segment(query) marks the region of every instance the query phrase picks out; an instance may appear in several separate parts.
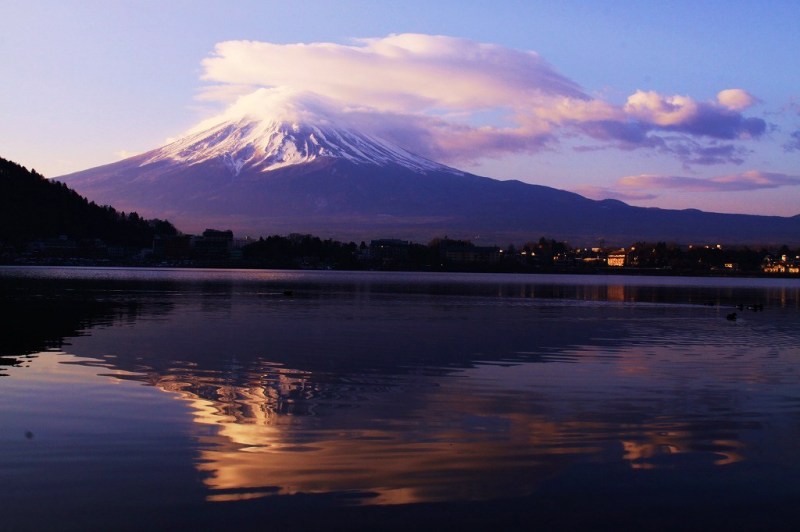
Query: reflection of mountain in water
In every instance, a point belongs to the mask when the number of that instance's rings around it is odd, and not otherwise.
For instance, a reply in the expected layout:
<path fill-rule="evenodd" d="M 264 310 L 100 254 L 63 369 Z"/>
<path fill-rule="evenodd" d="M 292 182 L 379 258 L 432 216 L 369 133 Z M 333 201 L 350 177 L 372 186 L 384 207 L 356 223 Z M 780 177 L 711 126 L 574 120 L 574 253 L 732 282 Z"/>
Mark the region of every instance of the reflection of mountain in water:
<path fill-rule="evenodd" d="M 783 335 L 784 322 L 727 323 L 720 302 L 752 292 L 655 287 L 512 284 L 341 283 L 127 283 L 59 283 L 52 292 L 38 291 L 26 316 L 35 319 L 41 306 L 60 310 L 51 314 L 71 341 L 70 353 L 95 359 L 98 367 L 130 372 L 128 377 L 180 395 L 191 404 L 198 443 L 196 463 L 213 500 L 248 498 L 277 493 L 351 493 L 363 502 L 395 503 L 463 499 L 468 500 L 527 494 L 573 465 L 600 461 L 642 469 L 691 463 L 694 467 L 717 468 L 753 455 L 743 444 L 761 429 L 750 412 L 758 407 L 749 396 L 760 386 L 783 386 L 779 371 L 763 362 L 776 350 L 793 346 L 797 336 Z M 63 338 L 28 325 L 25 342 L 63 342 Z M 750 387 L 746 395 L 738 385 L 746 382 Z M 788 428 L 773 418 L 771 427 Z M 714 365 L 723 356 L 734 361 Z"/>

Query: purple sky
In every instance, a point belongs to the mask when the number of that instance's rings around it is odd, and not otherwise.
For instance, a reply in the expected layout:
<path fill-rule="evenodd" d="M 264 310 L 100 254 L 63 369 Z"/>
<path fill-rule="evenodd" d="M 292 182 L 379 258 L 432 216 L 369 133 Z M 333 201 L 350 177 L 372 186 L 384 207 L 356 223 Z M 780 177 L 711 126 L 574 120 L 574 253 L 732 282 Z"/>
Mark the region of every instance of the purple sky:
<path fill-rule="evenodd" d="M 410 150 L 462 169 L 500 179 L 515 179 L 572 190 L 594 198 L 614 197 L 635 205 L 781 215 L 800 215 L 800 67 L 798 63 L 800 2 L 672 2 L 662 5 L 637 2 L 596 2 L 520 3 L 406 2 L 397 5 L 375 2 L 309 2 L 292 6 L 263 2 L 142 2 L 80 1 L 68 4 L 54 1 L 5 2 L 0 7 L 0 17 L 14 22 L 0 38 L 0 60 L 7 80 L 0 88 L 0 154 L 52 177 L 106 163 L 159 146 L 199 124 L 240 113 L 264 113 L 279 101 L 322 105 L 328 114 L 393 140 Z"/>

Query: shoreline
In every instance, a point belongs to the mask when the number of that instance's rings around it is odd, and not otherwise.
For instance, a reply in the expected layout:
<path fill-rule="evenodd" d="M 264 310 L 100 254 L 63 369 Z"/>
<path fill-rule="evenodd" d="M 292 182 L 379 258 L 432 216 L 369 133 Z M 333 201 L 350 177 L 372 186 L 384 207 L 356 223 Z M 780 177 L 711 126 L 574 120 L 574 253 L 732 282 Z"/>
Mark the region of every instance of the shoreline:
<path fill-rule="evenodd" d="M 343 267 L 313 267 L 271 266 L 256 262 L 239 260 L 213 261 L 151 262 L 129 261 L 100 261 L 78 258 L 64 258 L 66 259 L 0 261 L 0 267 L 63 267 L 86 268 L 175 269 L 199 270 L 203 269 L 224 270 L 303 271 L 313 272 L 317 271 L 360 272 L 449 273 L 543 275 L 618 276 L 667 277 L 747 278 L 770 279 L 800 279 L 798 274 L 746 271 L 736 272 L 730 271 L 678 270 L 667 268 L 599 267 L 506 268 L 457 267 L 457 265 L 435 268 L 383 268 L 365 267 L 361 268 Z"/>

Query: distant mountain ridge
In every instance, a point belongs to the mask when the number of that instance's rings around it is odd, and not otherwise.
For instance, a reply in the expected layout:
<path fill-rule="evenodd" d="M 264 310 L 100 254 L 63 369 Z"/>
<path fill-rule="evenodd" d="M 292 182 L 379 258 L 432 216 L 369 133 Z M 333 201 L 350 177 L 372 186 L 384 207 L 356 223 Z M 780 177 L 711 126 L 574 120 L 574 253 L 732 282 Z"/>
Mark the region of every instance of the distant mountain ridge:
<path fill-rule="evenodd" d="M 131 158 L 57 178 L 96 202 L 174 221 L 183 231 L 199 232 L 208 227 L 231 229 L 238 234 L 255 236 L 293 232 L 306 232 L 344 240 L 394 237 L 423 242 L 442 235 L 489 243 L 520 242 L 546 236 L 580 244 L 601 242 L 625 244 L 642 239 L 680 242 L 771 243 L 800 244 L 800 217 L 751 216 L 633 207 L 616 200 L 595 201 L 567 191 L 515 181 L 502 181 L 466 173 L 421 157 L 379 138 L 322 119 L 318 123 L 282 118 L 261 119 L 250 116 L 207 127 L 159 148 Z"/>

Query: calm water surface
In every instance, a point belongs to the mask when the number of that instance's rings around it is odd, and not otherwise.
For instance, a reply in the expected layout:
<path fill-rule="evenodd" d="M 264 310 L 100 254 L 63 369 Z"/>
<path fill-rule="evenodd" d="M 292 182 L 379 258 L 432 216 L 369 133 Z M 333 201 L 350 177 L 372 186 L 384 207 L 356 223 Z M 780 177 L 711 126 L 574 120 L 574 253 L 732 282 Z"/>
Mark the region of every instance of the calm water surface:
<path fill-rule="evenodd" d="M 637 277 L 47 268 L 0 268 L 0 305 L 4 318 L 0 348 L 0 488 L 9 530 L 204 528 L 214 522 L 246 524 L 270 515 L 299 524 L 314 515 L 382 525 L 411 508 L 422 522 L 495 519 L 524 528 L 550 529 L 570 523 L 604 525 L 618 523 L 691 525 L 728 518 L 727 528 L 797 528 L 800 487 L 800 280 Z"/>

